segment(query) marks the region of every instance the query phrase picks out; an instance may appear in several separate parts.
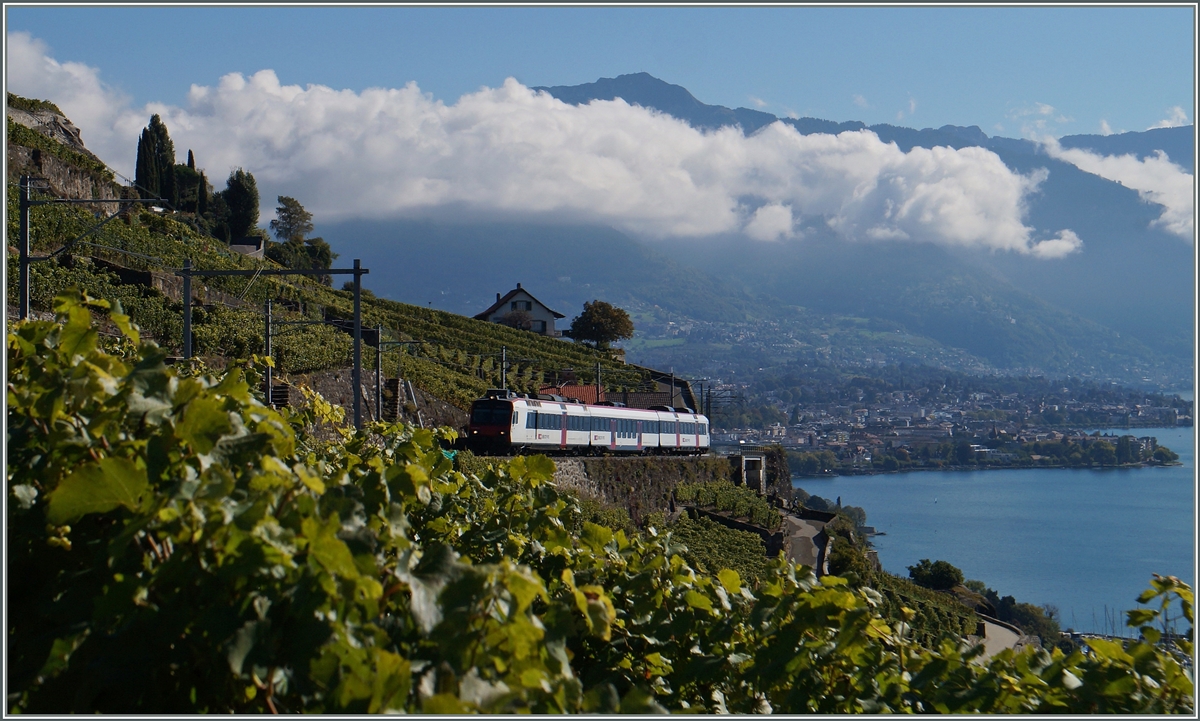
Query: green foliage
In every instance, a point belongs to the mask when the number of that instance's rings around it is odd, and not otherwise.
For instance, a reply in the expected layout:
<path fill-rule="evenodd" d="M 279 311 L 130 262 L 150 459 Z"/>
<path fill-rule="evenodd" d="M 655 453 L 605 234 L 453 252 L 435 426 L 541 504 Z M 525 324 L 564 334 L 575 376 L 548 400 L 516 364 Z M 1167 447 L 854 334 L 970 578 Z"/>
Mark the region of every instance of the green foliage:
<path fill-rule="evenodd" d="M 735 518 L 739 518 L 768 530 L 774 530 L 778 528 L 782 520 L 780 513 L 762 496 L 757 492 L 744 486 L 737 486 L 729 482 L 679 484 L 675 491 L 677 500 L 684 503 L 690 503 L 699 507 L 712 509 Z"/>
<path fill-rule="evenodd" d="M 65 116 L 63 112 L 54 103 L 47 100 L 25 98 L 8 92 L 6 102 L 7 106 L 33 113 L 42 112 L 51 112 L 55 114 Z"/>
<path fill-rule="evenodd" d="M 865 583 L 871 576 L 872 568 L 866 556 L 866 545 L 862 537 L 855 532 L 854 522 L 847 515 L 839 515 L 824 526 L 824 531 L 833 542 L 829 557 L 829 572 Z"/>
<path fill-rule="evenodd" d="M 634 331 L 633 323 L 626 311 L 599 300 L 585 302 L 583 312 L 572 320 L 569 331 L 564 333 L 578 342 L 588 344 L 600 349 L 607 349 L 612 342 L 632 338 Z"/>
<path fill-rule="evenodd" d="M 174 146 L 167 129 L 160 116 L 155 113 L 139 138 L 135 166 L 135 183 L 143 199 L 161 198 L 177 209 L 180 201 L 176 182 Z"/>
<path fill-rule="evenodd" d="M 916 642 L 928 648 L 935 648 L 942 638 L 975 634 L 979 619 L 972 609 L 965 606 L 952 595 L 927 589 L 908 580 L 882 572 L 871 575 L 870 584 L 883 598 L 880 611 L 881 615 L 893 623 L 907 623 L 910 627 Z"/>
<path fill-rule="evenodd" d="M 707 457 L 676 459 L 645 457 L 627 458 L 586 458 L 582 460 L 587 476 L 603 497 L 624 508 L 637 526 L 644 526 L 651 514 L 667 510 L 673 493 L 680 485 L 721 481 L 728 483 L 732 476 L 732 466 L 726 458 Z"/>
<path fill-rule="evenodd" d="M 692 519 L 685 514 L 664 529 L 671 533 L 672 540 L 677 541 L 685 547 L 680 552 L 690 565 L 699 572 L 715 575 L 724 569 L 732 569 L 753 588 L 760 580 L 769 576 L 776 563 L 767 558 L 765 545 L 758 534 L 728 528 L 708 518 Z"/>
<path fill-rule="evenodd" d="M 911 579 L 918 585 L 934 590 L 947 590 L 963 584 L 964 578 L 962 571 L 948 562 L 940 560 L 932 562 L 928 559 L 921 559 L 916 565 L 907 567 Z"/>
<path fill-rule="evenodd" d="M 1168 463 L 1177 461 L 1179 457 L 1177 453 L 1164 446 L 1158 446 L 1153 453 L 1153 459 L 1159 463 Z"/>
<path fill-rule="evenodd" d="M 674 533 L 658 530 L 634 536 L 586 521 L 576 536 L 564 528 L 574 502 L 550 484 L 555 466 L 545 457 L 515 457 L 478 476 L 455 472 L 432 432 L 379 424 L 326 444 L 305 431 L 331 411 L 316 401 L 303 412 L 273 411 L 255 401 L 246 373 L 177 375 L 116 308 L 107 315 L 127 338 L 115 354 L 103 352 L 90 312 L 104 313 L 106 303 L 64 296 L 57 303 L 60 322 L 14 323 L 8 336 L 7 543 L 9 573 L 23 581 L 8 588 L 8 711 L 15 713 L 432 713 L 765 712 L 1193 713 L 1193 682 L 1175 660 L 1150 643 L 1088 641 L 1090 653 L 1003 652 L 984 664 L 953 635 L 921 646 L 909 621 L 888 624 L 879 615 L 886 596 L 771 559 L 753 590 L 733 568 L 705 574 L 692 567 Z M 1158 579 L 1140 601 L 1179 601 L 1192 621 L 1192 591 L 1177 579 Z M 1146 609 L 1129 623 L 1151 627 L 1159 611 Z"/>
<path fill-rule="evenodd" d="M 232 243 L 249 236 L 256 227 L 259 219 L 259 195 L 254 175 L 238 167 L 228 177 L 225 190 L 221 194 L 229 210 L 229 242 Z"/>
<path fill-rule="evenodd" d="M 634 533 L 636 529 L 628 513 L 624 508 L 607 504 L 597 499 L 585 497 L 578 499 L 576 509 L 570 509 L 564 516 L 565 527 L 574 535 L 580 535 L 584 532 L 586 524 L 600 525 L 615 530 L 621 530 L 628 534 Z"/>
<path fill-rule="evenodd" d="M 269 226 L 272 233 L 282 242 L 296 239 L 302 241 L 313 230 L 312 213 L 308 211 L 294 198 L 287 196 L 277 196 L 279 205 L 276 209 L 276 218 L 270 221 Z"/>
<path fill-rule="evenodd" d="M 788 451 L 789 465 L 797 475 L 813 476 L 831 473 L 839 467 L 838 459 L 832 451 L 825 450 L 817 452 L 802 452 Z"/>

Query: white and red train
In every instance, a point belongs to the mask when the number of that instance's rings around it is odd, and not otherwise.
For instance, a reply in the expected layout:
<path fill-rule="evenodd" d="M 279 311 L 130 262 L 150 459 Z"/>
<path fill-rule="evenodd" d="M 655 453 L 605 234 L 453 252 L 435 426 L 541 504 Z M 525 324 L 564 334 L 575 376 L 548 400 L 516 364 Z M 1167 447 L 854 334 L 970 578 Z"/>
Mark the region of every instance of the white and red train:
<path fill-rule="evenodd" d="M 526 396 L 502 390 L 489 390 L 486 397 L 475 401 L 472 406 L 466 444 L 471 450 L 492 454 L 527 453 L 566 453 L 580 455 L 627 454 L 703 454 L 709 450 L 709 419 L 688 409 L 671 409 L 665 406 L 648 409 L 629 408 L 618 404 L 587 404 L 553 395 Z"/>

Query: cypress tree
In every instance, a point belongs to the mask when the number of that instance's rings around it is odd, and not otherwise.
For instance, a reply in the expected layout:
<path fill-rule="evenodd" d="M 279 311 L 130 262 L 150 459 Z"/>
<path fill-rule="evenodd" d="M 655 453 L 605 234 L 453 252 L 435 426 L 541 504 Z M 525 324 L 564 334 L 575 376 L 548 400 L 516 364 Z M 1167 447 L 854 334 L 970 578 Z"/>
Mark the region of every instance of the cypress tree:
<path fill-rule="evenodd" d="M 188 153 L 187 165 L 190 169 L 194 170 L 196 169 L 193 151 L 189 148 Z"/>
<path fill-rule="evenodd" d="M 259 195 L 253 175 L 238 167 L 229 177 L 224 195 L 229 211 L 230 242 L 246 237 L 257 225 L 259 217 Z"/>
<path fill-rule="evenodd" d="M 154 162 L 158 179 L 160 196 L 170 203 L 174 207 L 178 207 L 179 195 L 174 173 L 175 161 L 174 147 L 166 127 L 159 115 L 155 114 L 151 119 L 149 128 L 154 144 Z"/>
<path fill-rule="evenodd" d="M 135 171 L 135 181 L 140 197 L 145 198 L 159 197 L 159 184 L 155 157 L 153 136 L 148 127 L 142 133 L 139 139 Z"/>
<path fill-rule="evenodd" d="M 205 174 L 201 171 L 199 183 L 197 189 L 197 207 L 196 211 L 198 215 L 204 215 L 208 209 L 208 201 L 207 182 Z"/>

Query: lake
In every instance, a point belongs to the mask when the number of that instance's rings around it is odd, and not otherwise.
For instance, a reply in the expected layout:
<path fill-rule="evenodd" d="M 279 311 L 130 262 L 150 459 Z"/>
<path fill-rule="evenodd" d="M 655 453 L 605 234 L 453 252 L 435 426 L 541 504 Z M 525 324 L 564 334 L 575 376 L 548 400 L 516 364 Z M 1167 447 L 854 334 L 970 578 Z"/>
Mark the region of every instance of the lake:
<path fill-rule="evenodd" d="M 868 523 L 886 534 L 872 538 L 885 570 L 903 576 L 919 559 L 945 560 L 960 568 L 968 579 L 979 579 L 1003 596 L 1012 595 L 1020 602 L 1058 606 L 1061 626 L 1081 631 L 1109 631 L 1114 612 L 1132 608 L 1154 573 L 1177 576 L 1195 586 L 1195 453 L 1192 427 L 1128 430 L 1133 436 L 1151 436 L 1180 455 L 1181 466 L 1128 469 L 1023 469 L 972 471 L 929 471 L 829 478 L 793 478 L 793 484 L 809 493 L 865 509 Z M 1122 433 L 1116 428 L 1101 433 Z"/>

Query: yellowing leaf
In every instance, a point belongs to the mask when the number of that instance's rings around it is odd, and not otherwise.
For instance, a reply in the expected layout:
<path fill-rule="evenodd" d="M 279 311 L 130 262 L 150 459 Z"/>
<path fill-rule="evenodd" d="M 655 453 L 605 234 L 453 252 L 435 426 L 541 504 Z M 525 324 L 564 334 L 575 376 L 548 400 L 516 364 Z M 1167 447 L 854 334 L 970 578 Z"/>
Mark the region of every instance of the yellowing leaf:
<path fill-rule="evenodd" d="M 139 506 L 148 484 L 145 470 L 138 467 L 130 460 L 122 458 L 103 458 L 99 462 L 86 464 L 64 479 L 49 496 L 47 519 L 51 524 L 60 525 L 72 522 L 85 515 L 92 513 L 104 513 L 123 506 L 132 510 Z"/>
<path fill-rule="evenodd" d="M 729 594 L 738 594 L 741 590 L 741 585 L 740 576 L 737 571 L 730 569 L 722 569 L 718 574 L 718 578 L 722 585 Z"/>
<path fill-rule="evenodd" d="M 318 495 L 324 494 L 326 487 L 324 483 L 320 477 L 312 472 L 308 467 L 303 464 L 297 464 L 294 469 L 296 474 L 304 484 L 308 488 Z"/>
<path fill-rule="evenodd" d="M 694 590 L 689 590 L 684 594 L 684 599 L 689 607 L 710 611 L 713 611 L 713 606 L 711 600 L 705 595 Z"/>
<path fill-rule="evenodd" d="M 599 553 L 603 552 L 604 548 L 613 539 L 613 533 L 609 528 L 589 522 L 585 522 L 581 536 L 581 540 L 590 547 L 594 552 Z"/>
<path fill-rule="evenodd" d="M 125 314 L 114 311 L 110 313 L 110 320 L 117 326 L 119 330 L 135 344 L 140 342 L 140 334 L 137 326 L 132 323 L 130 317 Z"/>

